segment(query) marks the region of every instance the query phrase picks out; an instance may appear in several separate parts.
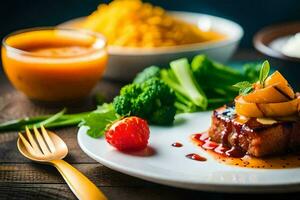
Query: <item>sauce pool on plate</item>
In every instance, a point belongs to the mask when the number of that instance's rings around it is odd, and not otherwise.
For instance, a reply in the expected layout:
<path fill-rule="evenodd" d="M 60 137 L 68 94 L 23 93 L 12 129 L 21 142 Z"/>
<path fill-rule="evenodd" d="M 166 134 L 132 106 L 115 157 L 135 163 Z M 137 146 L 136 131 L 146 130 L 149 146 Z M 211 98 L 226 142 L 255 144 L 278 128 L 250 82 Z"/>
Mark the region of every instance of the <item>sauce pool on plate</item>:
<path fill-rule="evenodd" d="M 243 154 L 239 150 L 235 150 L 225 147 L 221 144 L 216 143 L 210 140 L 207 131 L 203 133 L 198 133 L 191 136 L 192 141 L 198 146 L 205 150 L 209 154 L 220 163 L 236 166 L 250 168 L 255 168 L 276 169 L 293 168 L 300 167 L 300 153 L 293 153 L 295 154 L 290 153 L 285 155 L 260 158 L 258 158 Z"/>

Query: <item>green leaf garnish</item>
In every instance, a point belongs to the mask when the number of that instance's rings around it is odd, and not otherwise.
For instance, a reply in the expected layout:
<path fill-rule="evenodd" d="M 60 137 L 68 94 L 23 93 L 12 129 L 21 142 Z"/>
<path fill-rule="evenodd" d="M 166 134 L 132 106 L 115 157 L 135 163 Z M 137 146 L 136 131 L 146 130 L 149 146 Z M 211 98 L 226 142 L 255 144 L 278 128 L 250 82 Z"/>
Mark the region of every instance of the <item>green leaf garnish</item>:
<path fill-rule="evenodd" d="M 261 86 L 264 87 L 265 83 L 264 83 L 268 76 L 270 71 L 270 65 L 268 61 L 266 59 L 261 66 L 261 67 L 259 75 L 259 79 L 258 80 Z M 241 81 L 243 82 L 239 82 L 232 86 L 239 88 L 239 94 L 241 95 L 245 95 L 250 93 L 254 88 L 253 89 L 253 84 L 247 81 Z"/>
<path fill-rule="evenodd" d="M 246 95 L 250 93 L 251 91 L 252 93 L 253 87 L 248 87 L 246 88 L 240 89 L 239 93 L 242 95 Z"/>
<path fill-rule="evenodd" d="M 268 60 L 264 61 L 260 70 L 259 81 L 259 83 L 262 84 L 260 85 L 264 87 L 264 83 L 267 78 L 270 71 L 270 65 L 268 61 L 266 61 Z"/>
<path fill-rule="evenodd" d="M 89 128 L 87 132 L 88 135 L 92 137 L 97 138 L 103 136 L 106 130 L 107 126 L 111 124 L 111 123 L 119 118 L 119 117 L 116 113 L 112 105 L 113 104 L 103 104 L 102 106 L 98 106 L 97 110 L 91 113 L 87 116 L 83 118 L 81 124 L 80 122 L 79 126 L 86 126 Z"/>
<path fill-rule="evenodd" d="M 247 81 L 241 81 L 243 82 L 239 82 L 233 85 L 235 87 L 240 89 L 248 87 L 252 87 L 252 83 L 251 83 Z"/>
<path fill-rule="evenodd" d="M 247 81 L 244 81 L 237 83 L 234 85 L 233 86 L 239 89 L 239 94 L 244 95 L 248 94 L 249 93 L 253 90 L 253 84 Z"/>

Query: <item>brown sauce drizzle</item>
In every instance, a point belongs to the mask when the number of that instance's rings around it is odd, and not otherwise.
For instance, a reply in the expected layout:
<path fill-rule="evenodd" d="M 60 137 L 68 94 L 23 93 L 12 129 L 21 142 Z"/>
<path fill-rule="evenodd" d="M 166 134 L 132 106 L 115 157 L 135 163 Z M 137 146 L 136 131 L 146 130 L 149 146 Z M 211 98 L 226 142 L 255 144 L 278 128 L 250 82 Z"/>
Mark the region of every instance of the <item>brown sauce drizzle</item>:
<path fill-rule="evenodd" d="M 172 142 L 171 146 L 176 147 L 178 148 L 183 146 L 181 143 L 177 142 L 173 143 Z"/>
<path fill-rule="evenodd" d="M 267 157 L 261 158 L 252 157 L 245 154 L 242 150 L 237 148 L 238 147 L 229 148 L 221 144 L 211 141 L 209 137 L 207 132 L 203 132 L 205 133 L 200 133 L 192 135 L 192 141 L 198 146 L 199 146 L 207 152 L 220 163 L 236 166 L 250 168 L 255 168 L 276 169 L 293 168 L 300 167 L 300 153 L 289 154 L 278 156 Z"/>
<path fill-rule="evenodd" d="M 206 161 L 207 159 L 206 158 L 199 155 L 199 154 L 192 153 L 185 156 L 187 157 L 187 158 L 198 161 Z"/>

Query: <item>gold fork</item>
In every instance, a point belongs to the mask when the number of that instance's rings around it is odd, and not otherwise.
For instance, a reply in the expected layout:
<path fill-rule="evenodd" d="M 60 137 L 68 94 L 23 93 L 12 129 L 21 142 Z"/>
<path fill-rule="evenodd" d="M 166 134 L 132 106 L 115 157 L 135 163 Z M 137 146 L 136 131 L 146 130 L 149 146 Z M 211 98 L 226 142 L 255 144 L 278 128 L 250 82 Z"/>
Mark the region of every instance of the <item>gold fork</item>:
<path fill-rule="evenodd" d="M 57 168 L 60 173 L 78 199 L 83 200 L 108 200 L 105 196 L 91 181 L 80 172 L 62 159 L 68 154 L 68 149 L 64 141 L 58 136 L 54 133 L 46 130 L 43 126 L 40 127 L 41 132 L 35 127 L 33 127 L 34 137 L 26 126 L 26 137 L 24 137 L 22 133 L 19 133 L 19 137 L 17 143 L 18 149 L 23 155 L 29 159 L 40 163 L 52 165 Z"/>

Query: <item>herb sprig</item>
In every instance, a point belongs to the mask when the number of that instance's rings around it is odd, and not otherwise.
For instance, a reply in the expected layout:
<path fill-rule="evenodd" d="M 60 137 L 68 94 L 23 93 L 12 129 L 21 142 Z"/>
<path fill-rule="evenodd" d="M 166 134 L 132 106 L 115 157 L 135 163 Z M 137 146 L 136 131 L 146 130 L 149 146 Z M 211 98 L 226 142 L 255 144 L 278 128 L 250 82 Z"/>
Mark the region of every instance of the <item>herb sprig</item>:
<path fill-rule="evenodd" d="M 239 89 L 239 94 L 241 95 L 245 95 L 249 93 L 253 90 L 253 84 L 247 81 L 241 81 L 243 82 L 239 82 L 233 85 L 235 87 Z"/>
<path fill-rule="evenodd" d="M 269 74 L 270 70 L 270 65 L 268 61 L 267 60 L 263 62 L 260 70 L 259 77 L 258 81 L 261 86 L 264 87 L 265 87 L 265 81 L 267 78 Z M 242 95 L 246 95 L 253 91 L 254 87 L 254 84 L 247 81 L 243 81 L 235 84 L 233 86 L 239 89 L 239 94 Z"/>
<path fill-rule="evenodd" d="M 270 70 L 270 65 L 268 61 L 266 61 L 268 60 L 264 61 L 260 70 L 259 81 L 260 85 L 263 87 L 265 86 L 265 81 L 267 78 L 269 74 Z"/>

